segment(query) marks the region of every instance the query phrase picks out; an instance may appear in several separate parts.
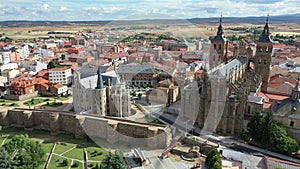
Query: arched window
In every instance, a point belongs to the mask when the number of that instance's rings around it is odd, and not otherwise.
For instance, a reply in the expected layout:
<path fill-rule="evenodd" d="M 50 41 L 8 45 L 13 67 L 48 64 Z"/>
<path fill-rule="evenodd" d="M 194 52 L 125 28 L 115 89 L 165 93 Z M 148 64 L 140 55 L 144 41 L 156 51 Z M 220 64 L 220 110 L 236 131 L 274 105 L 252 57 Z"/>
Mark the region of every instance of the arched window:
<path fill-rule="evenodd" d="M 214 49 L 216 49 L 216 44 L 214 44 Z"/>
<path fill-rule="evenodd" d="M 222 47 L 220 43 L 219 45 L 219 49 L 220 51 Z"/>

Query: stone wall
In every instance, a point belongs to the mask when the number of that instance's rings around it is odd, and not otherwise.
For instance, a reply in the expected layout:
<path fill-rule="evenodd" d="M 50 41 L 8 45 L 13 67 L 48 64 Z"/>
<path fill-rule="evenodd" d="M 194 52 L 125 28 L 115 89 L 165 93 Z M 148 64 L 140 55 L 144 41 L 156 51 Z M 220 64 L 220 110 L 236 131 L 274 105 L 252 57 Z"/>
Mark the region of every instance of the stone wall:
<path fill-rule="evenodd" d="M 19 95 L 5 95 L 4 97 L 5 99 L 14 100 L 22 101 L 28 99 L 30 99 L 37 96 L 38 95 L 38 91 L 34 91 L 33 93 L 21 95 L 17 96 Z"/>
<path fill-rule="evenodd" d="M 98 138 L 103 139 L 110 143 L 120 142 L 124 142 L 128 145 L 137 146 L 145 146 L 153 148 L 164 148 L 169 145 L 171 138 L 171 133 L 168 126 L 154 125 L 156 124 L 137 123 L 127 120 L 109 118 L 105 118 L 94 116 L 78 114 L 75 114 L 71 112 L 61 112 L 41 110 L 21 109 L 15 109 L 11 110 L 0 112 L 0 125 L 7 127 L 20 127 L 26 129 L 41 129 L 50 131 L 50 134 L 55 135 L 61 133 L 73 134 L 77 138 L 82 138 L 88 136 L 92 138 Z"/>

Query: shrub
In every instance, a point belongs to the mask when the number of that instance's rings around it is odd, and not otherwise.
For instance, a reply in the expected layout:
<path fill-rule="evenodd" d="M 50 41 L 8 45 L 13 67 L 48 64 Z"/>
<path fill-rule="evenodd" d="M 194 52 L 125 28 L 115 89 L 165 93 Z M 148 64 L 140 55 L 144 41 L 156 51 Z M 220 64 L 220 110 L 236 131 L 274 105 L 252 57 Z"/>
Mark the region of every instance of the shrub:
<path fill-rule="evenodd" d="M 64 158 L 63 163 L 65 166 L 69 166 L 71 162 L 70 159 L 65 159 Z"/>
<path fill-rule="evenodd" d="M 80 162 L 76 161 L 72 164 L 71 168 L 75 168 L 79 167 L 79 163 Z"/>

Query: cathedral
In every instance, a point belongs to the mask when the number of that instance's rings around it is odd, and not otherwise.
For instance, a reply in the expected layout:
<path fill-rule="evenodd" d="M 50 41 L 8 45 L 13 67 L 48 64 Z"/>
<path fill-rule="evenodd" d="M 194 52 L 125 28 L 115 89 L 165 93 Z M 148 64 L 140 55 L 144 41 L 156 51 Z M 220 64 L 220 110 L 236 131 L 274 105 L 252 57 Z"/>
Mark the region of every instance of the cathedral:
<path fill-rule="evenodd" d="M 197 83 L 185 87 L 183 93 L 184 101 L 182 105 L 182 115 L 190 119 L 194 119 L 194 125 L 206 131 L 221 133 L 238 134 L 247 130 L 247 126 L 252 114 L 262 111 L 263 107 L 264 98 L 259 96 L 260 91 L 266 91 L 269 80 L 270 65 L 273 45 L 270 36 L 268 21 L 267 19 L 264 29 L 257 43 L 255 56 L 249 55 L 249 48 L 240 49 L 232 57 L 228 57 L 228 40 L 225 38 L 221 18 L 219 24 L 217 34 L 211 41 L 209 61 L 209 68 L 205 68 L 201 76 L 197 79 Z M 195 89 L 199 91 L 196 94 Z"/>

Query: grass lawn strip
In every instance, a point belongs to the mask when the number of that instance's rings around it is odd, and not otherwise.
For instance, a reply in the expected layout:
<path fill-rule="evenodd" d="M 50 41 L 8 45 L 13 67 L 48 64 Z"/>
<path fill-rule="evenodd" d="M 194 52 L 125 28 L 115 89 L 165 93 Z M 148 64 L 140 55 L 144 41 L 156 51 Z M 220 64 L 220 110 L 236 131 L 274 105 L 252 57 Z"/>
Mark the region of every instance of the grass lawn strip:
<path fill-rule="evenodd" d="M 103 149 L 99 147 L 87 147 L 88 157 L 89 162 L 90 160 L 93 161 L 102 161 L 108 153 Z M 99 154 L 102 153 L 101 155 Z"/>
<path fill-rule="evenodd" d="M 58 168 L 63 169 L 67 169 L 70 167 L 68 166 L 63 166 L 62 163 L 65 158 L 66 160 L 66 158 L 59 156 L 55 154 L 53 154 L 51 159 L 50 162 L 48 169 L 56 169 Z"/>
<path fill-rule="evenodd" d="M 72 158 L 71 160 L 70 165 L 68 169 L 71 169 L 71 167 L 73 164 L 74 160 Z"/>
<path fill-rule="evenodd" d="M 84 152 L 83 148 L 75 148 L 71 150 L 64 154 L 64 157 L 66 157 L 74 159 L 81 160 L 81 161 L 84 160 L 83 152 Z"/>
<path fill-rule="evenodd" d="M 54 151 L 54 153 L 58 154 L 62 154 L 67 151 L 77 146 L 75 145 L 77 144 L 66 143 L 62 142 L 64 143 L 57 143 L 56 147 Z"/>
<path fill-rule="evenodd" d="M 89 162 L 88 164 L 88 168 L 90 169 L 94 169 L 98 162 Z M 100 164 L 101 166 L 101 163 Z"/>
<path fill-rule="evenodd" d="M 69 152 L 70 151 L 71 151 L 77 147 L 74 147 L 60 154 L 61 155 L 63 155 Z"/>

